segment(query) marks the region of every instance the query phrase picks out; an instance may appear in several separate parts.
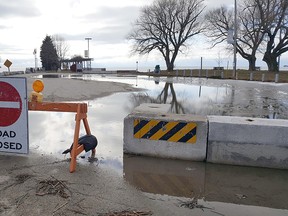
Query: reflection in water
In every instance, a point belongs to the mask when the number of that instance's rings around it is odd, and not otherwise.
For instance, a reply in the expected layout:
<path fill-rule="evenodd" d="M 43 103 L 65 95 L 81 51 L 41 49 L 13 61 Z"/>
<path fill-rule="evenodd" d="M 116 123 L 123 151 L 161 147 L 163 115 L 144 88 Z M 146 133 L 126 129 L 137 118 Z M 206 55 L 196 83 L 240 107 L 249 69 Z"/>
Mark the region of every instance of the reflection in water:
<path fill-rule="evenodd" d="M 163 104 L 167 104 L 167 103 L 171 104 L 170 111 L 170 112 L 179 114 L 181 113 L 185 114 L 185 111 L 181 103 L 182 102 L 178 102 L 176 93 L 173 86 L 173 83 L 170 83 L 166 82 L 163 89 L 157 97 L 158 98 L 154 99 L 150 98 L 150 101 L 153 101 L 153 103 Z M 169 101 L 168 97 L 170 96 L 171 98 Z M 169 88 L 171 93 L 172 94 L 169 94 Z M 159 82 L 156 83 L 156 80 L 155 83 L 157 84 L 159 84 Z"/>
<path fill-rule="evenodd" d="M 217 115 L 240 116 L 250 117 L 271 118 L 288 118 L 287 113 L 288 110 L 286 104 L 288 99 L 287 94 L 276 94 L 275 89 L 271 89 L 268 91 L 261 89 L 231 86 L 226 85 L 217 87 L 210 86 L 204 83 L 198 83 L 199 86 L 195 85 L 187 85 L 180 83 L 167 83 L 166 81 L 162 91 L 155 95 L 156 90 L 145 91 L 145 93 L 135 93 L 131 99 L 131 101 L 136 106 L 142 103 L 168 103 L 172 105 L 170 111 L 174 113 L 187 113 L 199 115 Z"/>
<path fill-rule="evenodd" d="M 197 162 L 181 161 L 127 155 L 123 157 L 124 163 L 124 176 L 127 181 L 144 192 L 148 193 L 190 198 L 194 197 L 203 199 L 210 202 L 212 201 L 238 204 L 259 206 L 282 209 L 288 209 L 288 187 L 287 183 L 288 179 L 288 172 L 284 170 L 267 169 L 248 167 L 221 165 Z"/>
<path fill-rule="evenodd" d="M 123 159 L 124 163 L 124 170 L 123 170 L 125 179 L 138 188 L 145 192 L 156 194 L 168 195 L 172 196 L 181 197 L 195 197 L 204 191 L 205 177 L 205 164 L 201 162 L 196 162 L 192 163 L 187 161 L 180 161 L 160 159 L 138 156 L 125 155 Z"/>
<path fill-rule="evenodd" d="M 150 89 L 142 92 L 138 92 L 131 94 L 130 104 L 133 104 L 133 107 L 136 107 L 143 103 L 170 104 L 170 112 L 175 113 L 182 114 L 184 113 L 191 114 L 205 115 L 209 112 L 207 111 L 214 112 L 215 115 L 217 112 L 213 107 L 215 100 L 221 103 L 227 94 L 227 89 L 222 87 L 220 88 L 195 86 L 176 83 L 165 82 L 165 84 L 161 83 L 155 88 L 151 88 Z"/>
<path fill-rule="evenodd" d="M 178 103 L 176 93 L 173 86 L 173 83 L 165 83 L 164 89 L 163 90 L 159 96 L 158 96 L 160 104 L 162 103 L 166 104 L 167 103 L 167 99 L 169 90 L 169 86 L 170 87 L 172 98 L 170 105 L 171 103 L 171 112 L 174 113 L 180 114 L 181 113 L 185 114 L 185 111 L 183 106 L 180 101 Z M 161 100 L 161 97 L 163 93 L 164 95 L 163 100 Z"/>

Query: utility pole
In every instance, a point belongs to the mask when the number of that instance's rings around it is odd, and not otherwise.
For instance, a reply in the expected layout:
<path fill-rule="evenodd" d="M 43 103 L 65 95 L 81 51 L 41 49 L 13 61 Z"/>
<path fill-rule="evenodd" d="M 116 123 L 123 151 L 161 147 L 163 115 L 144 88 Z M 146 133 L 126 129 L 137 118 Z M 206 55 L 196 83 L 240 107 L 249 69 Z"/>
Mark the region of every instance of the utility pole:
<path fill-rule="evenodd" d="M 233 78 L 236 78 L 236 74 L 237 58 L 236 48 L 237 38 L 237 2 L 238 1 L 234 0 L 234 54 L 233 69 Z"/>

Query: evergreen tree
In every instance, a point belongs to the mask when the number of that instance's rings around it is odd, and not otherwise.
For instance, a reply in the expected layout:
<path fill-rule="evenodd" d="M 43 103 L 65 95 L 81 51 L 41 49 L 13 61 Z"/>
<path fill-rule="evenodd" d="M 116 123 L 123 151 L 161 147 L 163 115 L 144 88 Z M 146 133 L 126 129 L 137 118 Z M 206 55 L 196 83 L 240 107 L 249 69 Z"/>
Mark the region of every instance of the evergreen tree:
<path fill-rule="evenodd" d="M 45 39 L 43 41 L 40 52 L 40 56 L 42 64 L 42 67 L 46 69 L 45 70 L 49 71 L 50 70 L 57 70 L 59 67 L 59 59 L 55 46 L 54 47 L 52 39 L 50 36 L 46 35 Z"/>

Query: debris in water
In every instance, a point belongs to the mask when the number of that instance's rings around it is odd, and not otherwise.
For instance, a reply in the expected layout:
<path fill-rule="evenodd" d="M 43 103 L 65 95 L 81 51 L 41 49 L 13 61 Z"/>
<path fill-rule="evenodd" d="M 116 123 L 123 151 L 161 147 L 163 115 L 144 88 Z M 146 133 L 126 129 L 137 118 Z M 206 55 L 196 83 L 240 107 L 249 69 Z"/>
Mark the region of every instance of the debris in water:
<path fill-rule="evenodd" d="M 67 186 L 66 186 L 64 181 L 61 181 L 53 177 L 53 179 L 44 180 L 39 182 L 36 189 L 36 195 L 40 196 L 49 195 L 47 194 L 57 195 L 57 194 L 61 196 L 63 198 L 68 198 L 69 196 L 66 191 L 67 190 L 68 190 Z"/>

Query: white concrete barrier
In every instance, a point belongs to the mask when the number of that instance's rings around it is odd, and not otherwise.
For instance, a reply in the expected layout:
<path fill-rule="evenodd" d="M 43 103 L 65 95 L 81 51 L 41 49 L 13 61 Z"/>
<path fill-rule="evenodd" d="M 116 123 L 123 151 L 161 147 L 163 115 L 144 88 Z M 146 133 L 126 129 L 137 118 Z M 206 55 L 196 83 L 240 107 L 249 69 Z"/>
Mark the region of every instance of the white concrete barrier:
<path fill-rule="evenodd" d="M 208 162 L 217 163 L 252 166 L 278 168 L 288 168 L 288 120 L 277 120 L 254 118 L 249 118 L 225 116 L 208 116 L 209 126 L 208 141 L 207 160 Z"/>
<path fill-rule="evenodd" d="M 204 161 L 206 158 L 207 136 L 208 129 L 207 118 L 193 115 L 185 115 L 166 113 L 170 105 L 164 104 L 165 105 L 157 104 L 144 104 L 139 107 L 132 113 L 127 116 L 124 120 L 124 153 L 136 154 L 150 156 L 198 161 Z"/>

